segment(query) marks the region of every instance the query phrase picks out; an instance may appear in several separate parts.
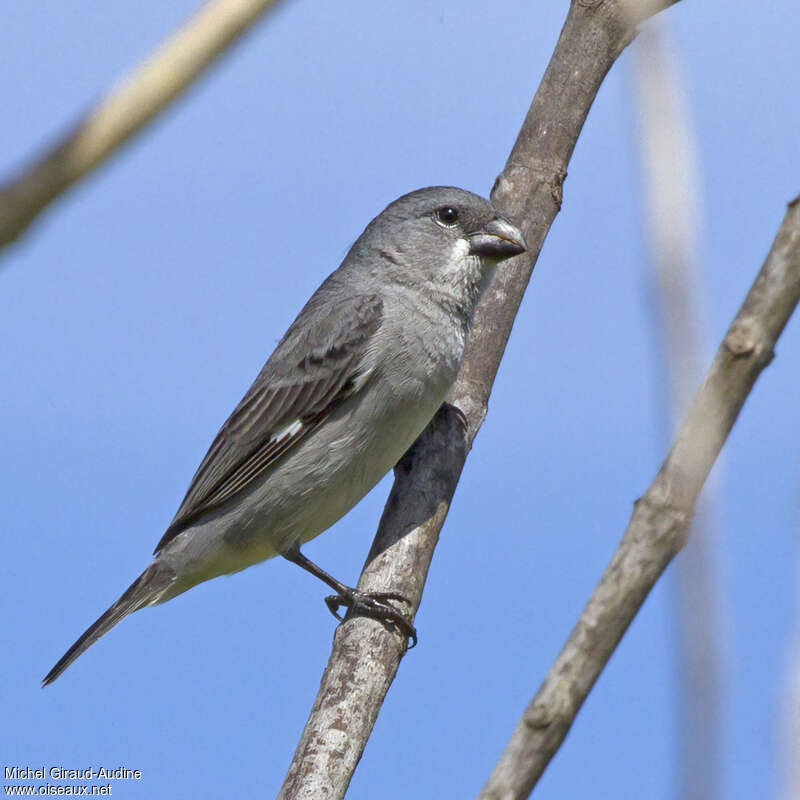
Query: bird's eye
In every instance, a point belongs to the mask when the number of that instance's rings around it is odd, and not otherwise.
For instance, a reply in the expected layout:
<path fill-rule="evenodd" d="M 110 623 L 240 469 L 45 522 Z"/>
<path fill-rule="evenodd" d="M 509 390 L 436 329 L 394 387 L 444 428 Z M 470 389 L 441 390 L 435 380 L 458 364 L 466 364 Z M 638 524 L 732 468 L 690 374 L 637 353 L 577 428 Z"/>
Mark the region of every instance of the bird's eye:
<path fill-rule="evenodd" d="M 458 220 L 458 212 L 454 207 L 446 206 L 436 210 L 435 215 L 436 221 L 443 226 L 450 227 L 454 226 Z"/>

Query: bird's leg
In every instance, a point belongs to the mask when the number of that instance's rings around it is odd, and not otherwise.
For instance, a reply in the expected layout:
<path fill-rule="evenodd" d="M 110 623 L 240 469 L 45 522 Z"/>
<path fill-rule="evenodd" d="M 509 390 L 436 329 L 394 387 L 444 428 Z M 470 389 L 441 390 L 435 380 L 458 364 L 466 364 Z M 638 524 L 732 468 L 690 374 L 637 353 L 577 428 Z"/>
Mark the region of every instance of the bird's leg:
<path fill-rule="evenodd" d="M 294 544 L 290 549 L 281 554 L 284 558 L 302 568 L 324 582 L 334 590 L 337 594 L 325 598 L 326 604 L 333 615 L 338 619 L 344 619 L 337 613 L 340 606 L 348 608 L 350 614 L 360 614 L 394 624 L 411 642 L 410 649 L 417 645 L 416 629 L 409 619 L 388 601 L 395 600 L 407 603 L 409 602 L 402 594 L 391 592 L 381 592 L 369 593 L 361 592 L 342 583 L 326 572 L 302 554 L 298 544 Z"/>

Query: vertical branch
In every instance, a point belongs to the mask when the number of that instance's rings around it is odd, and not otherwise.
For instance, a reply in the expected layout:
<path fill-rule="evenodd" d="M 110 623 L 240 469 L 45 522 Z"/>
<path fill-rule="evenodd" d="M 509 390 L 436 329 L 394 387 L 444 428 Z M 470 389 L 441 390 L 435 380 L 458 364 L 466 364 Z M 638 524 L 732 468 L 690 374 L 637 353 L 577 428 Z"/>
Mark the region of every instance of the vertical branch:
<path fill-rule="evenodd" d="M 670 452 L 644 495 L 634 504 L 634 512 L 619 545 L 564 646 L 534 698 L 530 701 L 480 796 L 480 800 L 520 800 L 527 797 L 566 736 L 577 713 L 645 599 L 665 569 L 684 544 L 697 496 L 760 373 L 772 361 L 774 347 L 800 298 L 800 196 L 791 202 L 766 260 L 722 342 L 678 432 Z"/>
<path fill-rule="evenodd" d="M 411 602 L 410 614 L 416 613 L 430 560 L 469 449 L 485 415 L 491 389 L 515 317 L 545 237 L 560 207 L 566 168 L 593 101 L 609 69 L 634 36 L 636 24 L 672 4 L 675 0 L 639 0 L 635 19 L 625 13 L 622 0 L 573 0 L 555 49 L 508 160 L 491 193 L 496 206 L 521 226 L 529 247 L 525 255 L 503 262 L 478 306 L 462 369 L 449 397 L 451 402 L 428 426 L 396 472 L 396 480 L 358 586 L 367 591 L 389 590 L 401 593 Z M 280 800 L 321 797 L 332 800 L 343 797 L 404 651 L 406 643 L 371 619 L 356 617 L 345 621 L 336 632 L 332 652 L 313 706 L 279 796 Z"/>
<path fill-rule="evenodd" d="M 664 20 L 651 23 L 633 46 L 634 94 L 641 130 L 639 136 L 648 246 L 653 269 L 654 304 L 652 317 L 666 375 L 662 375 L 660 398 L 671 398 L 660 403 L 666 430 L 673 434 L 686 412 L 692 391 L 699 381 L 701 319 L 697 235 L 699 207 L 693 142 L 684 97 Z M 680 795 L 685 800 L 711 800 L 718 795 L 719 635 L 710 536 L 713 500 L 707 493 L 700 512 L 693 520 L 688 546 L 675 563 L 675 609 L 678 631 L 681 730 Z"/>
<path fill-rule="evenodd" d="M 783 690 L 781 742 L 782 746 L 782 799 L 787 800 L 800 800 L 800 624 L 800 592 L 797 597 L 795 611 L 795 628 L 789 648 L 787 670 Z"/>

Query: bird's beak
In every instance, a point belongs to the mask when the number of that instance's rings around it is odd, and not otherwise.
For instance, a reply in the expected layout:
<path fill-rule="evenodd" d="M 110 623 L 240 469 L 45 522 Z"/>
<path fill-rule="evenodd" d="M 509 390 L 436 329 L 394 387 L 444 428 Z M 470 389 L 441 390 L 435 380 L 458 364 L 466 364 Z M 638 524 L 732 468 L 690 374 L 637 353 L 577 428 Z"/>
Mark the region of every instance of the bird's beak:
<path fill-rule="evenodd" d="M 493 259 L 499 261 L 521 254 L 528 249 L 522 232 L 515 226 L 503 218 L 498 217 L 491 221 L 481 229 L 468 235 L 470 243 L 470 254 Z"/>

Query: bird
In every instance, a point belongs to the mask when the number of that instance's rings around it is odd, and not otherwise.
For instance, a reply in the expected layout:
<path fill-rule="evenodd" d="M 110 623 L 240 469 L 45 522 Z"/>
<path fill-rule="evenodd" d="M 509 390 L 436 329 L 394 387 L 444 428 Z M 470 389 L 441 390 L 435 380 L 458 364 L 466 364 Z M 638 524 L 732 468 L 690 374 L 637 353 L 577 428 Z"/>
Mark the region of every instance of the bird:
<path fill-rule="evenodd" d="M 300 547 L 338 521 L 397 463 L 437 412 L 457 376 L 476 304 L 499 263 L 527 251 L 523 233 L 487 199 L 458 187 L 434 186 L 410 192 L 391 203 L 367 225 L 336 270 L 313 293 L 210 445 L 173 519 L 156 546 L 153 559 L 127 590 L 80 636 L 42 680 L 48 686 L 89 647 L 131 612 L 170 600 L 203 581 L 240 570 L 279 555 L 309 571 L 338 593 L 325 601 L 333 611 L 341 605 L 391 622 L 416 642 L 416 630 L 391 601 L 403 596 L 391 593 L 364 594 L 338 581 L 300 553 Z"/>

